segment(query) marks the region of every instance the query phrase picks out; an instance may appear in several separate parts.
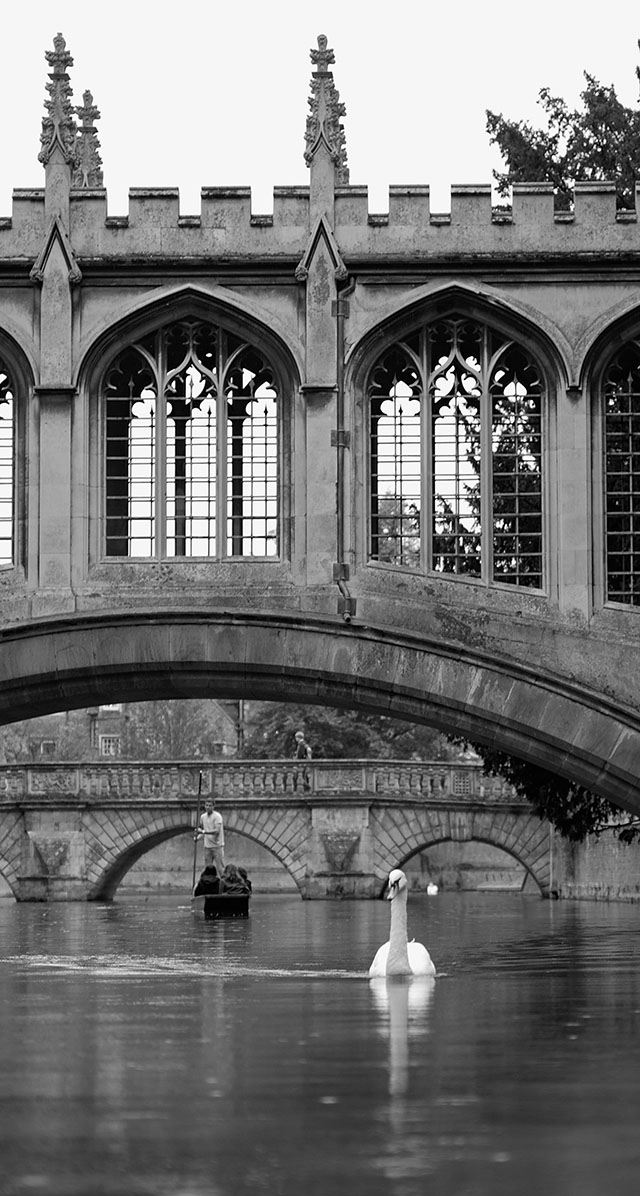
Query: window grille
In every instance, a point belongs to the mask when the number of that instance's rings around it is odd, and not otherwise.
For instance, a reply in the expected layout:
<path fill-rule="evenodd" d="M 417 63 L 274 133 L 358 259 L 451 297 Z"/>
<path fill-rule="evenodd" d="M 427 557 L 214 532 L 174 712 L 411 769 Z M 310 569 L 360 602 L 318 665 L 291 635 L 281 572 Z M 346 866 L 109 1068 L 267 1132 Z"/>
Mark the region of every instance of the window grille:
<path fill-rule="evenodd" d="M 0 567 L 14 564 L 15 483 L 15 438 L 14 391 L 8 371 L 0 359 Z"/>
<path fill-rule="evenodd" d="M 119 756 L 120 752 L 120 736 L 114 735 L 99 735 L 99 755 L 102 757 L 112 757 Z"/>
<path fill-rule="evenodd" d="M 54 757 L 56 750 L 56 740 L 42 740 L 40 743 L 40 755 L 44 757 Z"/>
<path fill-rule="evenodd" d="M 608 601 L 631 605 L 640 605 L 640 343 L 630 342 L 619 351 L 610 363 L 604 377 L 604 455 L 606 596 Z"/>
<path fill-rule="evenodd" d="M 273 557 L 279 553 L 279 397 L 275 371 L 260 351 L 228 331 L 204 322 L 187 320 L 167 326 L 124 348 L 106 373 L 105 388 L 106 555 L 113 556 L 177 558 L 188 557 Z"/>
<path fill-rule="evenodd" d="M 542 453 L 544 387 L 540 370 L 525 349 L 492 329 L 462 318 L 452 318 L 424 326 L 385 351 L 371 370 L 369 389 L 370 441 L 371 559 L 430 572 L 479 578 L 487 582 L 543 588 L 543 508 Z"/>

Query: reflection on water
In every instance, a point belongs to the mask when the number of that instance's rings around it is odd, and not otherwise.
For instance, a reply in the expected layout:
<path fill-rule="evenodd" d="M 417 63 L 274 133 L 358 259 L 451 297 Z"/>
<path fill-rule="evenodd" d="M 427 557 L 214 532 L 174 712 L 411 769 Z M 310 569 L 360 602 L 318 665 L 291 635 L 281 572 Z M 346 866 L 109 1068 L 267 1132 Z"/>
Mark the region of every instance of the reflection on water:
<path fill-rule="evenodd" d="M 410 927 L 439 962 L 438 978 L 368 979 L 367 970 L 376 948 L 389 936 L 386 902 L 303 902 L 291 897 L 254 898 L 250 918 L 227 923 L 195 919 L 187 903 L 173 898 L 127 899 L 111 905 L 21 906 L 0 902 L 0 1192 L 2 1196 L 233 1196 L 265 1192 L 272 1196 L 361 1196 L 514 1196 L 632 1196 L 637 1192 L 640 1052 L 640 941 L 637 906 L 551 903 L 518 895 L 444 894 L 410 900 Z"/>
<path fill-rule="evenodd" d="M 372 978 L 369 982 L 376 1007 L 383 1017 L 389 1041 L 389 1093 L 395 1096 L 406 1091 L 408 1083 L 409 1061 L 409 1039 L 428 1032 L 428 1010 L 434 994 L 435 981 L 432 977 L 404 977 Z"/>

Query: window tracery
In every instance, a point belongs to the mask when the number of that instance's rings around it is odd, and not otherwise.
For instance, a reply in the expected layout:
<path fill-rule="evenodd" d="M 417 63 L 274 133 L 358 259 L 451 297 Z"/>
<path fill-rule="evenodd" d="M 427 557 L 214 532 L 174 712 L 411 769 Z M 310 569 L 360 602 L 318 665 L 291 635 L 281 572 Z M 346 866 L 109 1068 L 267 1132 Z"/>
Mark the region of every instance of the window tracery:
<path fill-rule="evenodd" d="M 470 319 L 453 317 L 425 325 L 384 351 L 371 372 L 369 389 L 370 435 L 371 559 L 436 573 L 477 578 L 486 582 L 543 588 L 543 518 L 542 439 L 544 388 L 541 372 L 527 350 L 504 335 Z"/>
<path fill-rule="evenodd" d="M 279 422 L 278 383 L 272 366 L 258 349 L 231 332 L 200 320 L 181 320 L 149 334 L 123 349 L 106 373 L 104 386 L 105 406 L 106 556 L 155 557 L 272 557 L 279 553 Z"/>
<path fill-rule="evenodd" d="M 8 369 L 0 359 L 0 567 L 13 565 L 14 559 L 15 489 L 15 428 L 14 387 Z"/>
<path fill-rule="evenodd" d="M 640 342 L 632 340 L 622 347 L 609 363 L 603 378 L 604 450 L 605 589 L 607 601 L 640 606 Z"/>

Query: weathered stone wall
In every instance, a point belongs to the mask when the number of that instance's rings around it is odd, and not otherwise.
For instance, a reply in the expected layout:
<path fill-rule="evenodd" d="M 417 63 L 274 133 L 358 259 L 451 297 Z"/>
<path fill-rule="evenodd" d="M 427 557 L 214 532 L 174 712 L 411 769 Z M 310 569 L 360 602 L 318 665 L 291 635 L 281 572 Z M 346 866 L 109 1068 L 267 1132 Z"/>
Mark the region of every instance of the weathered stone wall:
<path fill-rule="evenodd" d="M 640 902 L 640 844 L 621 845 L 611 832 L 606 832 L 597 838 L 592 836 L 583 843 L 576 844 L 554 837 L 553 852 L 553 877 L 552 886 L 561 898 L 584 900 L 614 900 Z"/>

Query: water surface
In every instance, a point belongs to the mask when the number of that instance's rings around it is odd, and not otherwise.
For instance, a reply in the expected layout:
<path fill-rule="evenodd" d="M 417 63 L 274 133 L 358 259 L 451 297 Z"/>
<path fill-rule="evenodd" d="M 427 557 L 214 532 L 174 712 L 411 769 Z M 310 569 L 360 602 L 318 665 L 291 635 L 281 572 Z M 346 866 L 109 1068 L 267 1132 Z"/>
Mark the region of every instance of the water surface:
<path fill-rule="evenodd" d="M 0 1196 L 329 1196 L 604 1196 L 636 1196 L 640 1182 L 640 907 L 622 904 L 556 903 L 514 894 L 444 894 L 409 899 L 409 931 L 428 946 L 439 970 L 435 982 L 368 981 L 367 968 L 379 944 L 388 937 L 388 905 L 383 902 L 303 902 L 295 897 L 254 897 L 248 921 L 204 922 L 178 897 L 127 898 L 110 905 L 0 905 Z"/>

